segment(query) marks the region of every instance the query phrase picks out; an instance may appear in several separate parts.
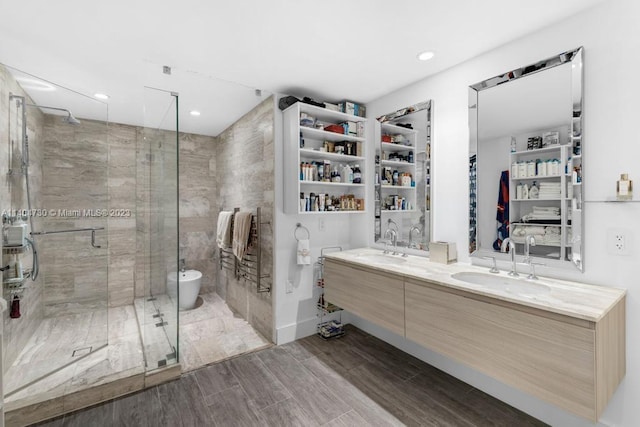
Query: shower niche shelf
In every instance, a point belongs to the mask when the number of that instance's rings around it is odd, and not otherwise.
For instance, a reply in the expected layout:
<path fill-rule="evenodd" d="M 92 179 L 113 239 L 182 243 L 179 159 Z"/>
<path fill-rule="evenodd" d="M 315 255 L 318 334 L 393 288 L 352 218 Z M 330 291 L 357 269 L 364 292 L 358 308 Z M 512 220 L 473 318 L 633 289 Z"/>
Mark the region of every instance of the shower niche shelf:
<path fill-rule="evenodd" d="M 22 254 L 27 251 L 28 247 L 28 245 L 24 245 L 20 246 L 3 246 L 2 250 L 3 254 Z"/>

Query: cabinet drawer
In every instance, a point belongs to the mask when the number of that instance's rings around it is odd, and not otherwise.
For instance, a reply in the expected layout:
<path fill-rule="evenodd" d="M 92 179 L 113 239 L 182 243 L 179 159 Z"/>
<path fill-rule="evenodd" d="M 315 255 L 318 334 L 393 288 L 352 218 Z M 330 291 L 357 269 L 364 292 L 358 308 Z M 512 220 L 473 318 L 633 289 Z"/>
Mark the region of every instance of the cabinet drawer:
<path fill-rule="evenodd" d="M 595 405 L 595 328 L 580 326 L 566 322 L 438 290 L 424 285 L 407 281 L 405 285 L 406 319 L 406 338 L 453 358 L 503 382 L 592 420 L 596 418 Z"/>
<path fill-rule="evenodd" d="M 369 270 L 345 265 L 326 258 L 324 268 L 325 294 L 325 300 L 341 307 L 359 316 L 400 335 L 404 336 L 404 286 L 402 278 L 398 278 Z"/>

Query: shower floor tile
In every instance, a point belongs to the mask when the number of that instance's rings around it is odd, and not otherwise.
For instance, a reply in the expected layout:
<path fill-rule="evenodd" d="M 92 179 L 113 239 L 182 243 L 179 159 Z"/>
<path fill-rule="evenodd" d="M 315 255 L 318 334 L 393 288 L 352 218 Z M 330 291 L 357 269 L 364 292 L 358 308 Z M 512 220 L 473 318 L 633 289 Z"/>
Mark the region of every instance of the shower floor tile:
<path fill-rule="evenodd" d="M 246 353 L 266 348 L 272 345 L 269 341 L 256 332 L 246 320 L 235 316 L 222 298 L 216 292 L 200 295 L 203 303 L 195 309 L 180 312 L 180 361 L 184 372 L 193 370 L 200 367 Z"/>
<path fill-rule="evenodd" d="M 17 359 L 4 375 L 6 395 L 5 401 L 9 410 L 48 400 L 136 374 L 144 373 L 144 363 L 141 344 L 133 306 L 109 308 L 109 319 L 108 330 L 103 328 L 107 325 L 107 314 L 105 310 L 84 314 L 75 314 L 53 318 L 45 319 Z M 83 357 L 73 357 L 73 350 L 91 346 L 94 352 Z M 14 391 L 34 381 L 34 383 L 16 392 Z M 62 368 L 49 375 L 57 366 Z M 109 344 L 106 344 L 108 332 Z"/>

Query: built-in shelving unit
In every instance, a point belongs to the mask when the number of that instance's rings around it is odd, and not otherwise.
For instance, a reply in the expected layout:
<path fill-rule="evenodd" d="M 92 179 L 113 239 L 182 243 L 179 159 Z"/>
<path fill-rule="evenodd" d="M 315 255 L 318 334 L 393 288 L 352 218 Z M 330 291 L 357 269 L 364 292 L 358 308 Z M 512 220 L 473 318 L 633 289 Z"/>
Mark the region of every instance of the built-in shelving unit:
<path fill-rule="evenodd" d="M 416 168 L 417 146 L 417 139 L 418 131 L 416 130 L 388 123 L 381 123 L 381 139 L 379 147 L 379 175 L 378 179 L 380 183 L 380 212 L 408 213 L 416 212 L 417 198 L 416 182 L 417 172 Z"/>
<path fill-rule="evenodd" d="M 366 213 L 365 187 L 367 177 L 365 159 L 366 141 L 364 133 L 366 118 L 298 102 L 284 110 L 285 182 L 284 208 L 286 213 L 312 215 L 325 214 Z M 336 177 L 336 171 L 340 176 Z"/>
<path fill-rule="evenodd" d="M 517 244 L 524 244 L 525 235 L 533 235 L 536 241 L 535 247 L 531 248 L 532 254 L 552 259 L 571 260 L 572 242 L 573 244 L 572 227 L 573 214 L 579 214 L 581 207 L 581 156 L 572 154 L 576 147 L 570 143 L 556 144 L 541 148 L 511 152 L 511 163 L 509 193 L 509 203 L 510 237 Z M 531 189 L 535 182 L 538 193 L 532 198 Z"/>

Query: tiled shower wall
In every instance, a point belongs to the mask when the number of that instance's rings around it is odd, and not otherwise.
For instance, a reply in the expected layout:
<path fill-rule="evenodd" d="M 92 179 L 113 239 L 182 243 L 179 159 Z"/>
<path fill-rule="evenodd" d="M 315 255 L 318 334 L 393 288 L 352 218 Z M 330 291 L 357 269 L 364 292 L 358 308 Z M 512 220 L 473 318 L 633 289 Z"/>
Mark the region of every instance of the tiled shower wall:
<path fill-rule="evenodd" d="M 12 156 L 14 160 L 14 168 L 19 171 L 21 155 L 21 110 L 16 110 L 16 101 L 9 103 L 9 94 L 26 95 L 11 74 L 0 63 L 0 145 L 0 210 L 27 209 L 25 182 L 24 175 L 18 173 L 10 178 L 7 174 Z M 8 369 L 40 323 L 43 317 L 42 289 L 43 279 L 41 275 L 35 282 L 28 279 L 21 304 L 21 317 L 16 319 L 9 318 L 9 309 L 3 315 L 4 328 L 3 344 L 4 348 L 4 370 Z M 42 178 L 42 153 L 43 115 L 37 108 L 27 108 L 27 133 L 30 144 L 30 187 L 32 199 L 37 200 L 41 198 Z M 23 268 L 31 268 L 31 253 L 20 255 Z M 11 255 L 2 255 L 3 266 L 9 262 Z M 10 305 L 8 293 L 3 290 L 3 296 Z M 10 147 L 13 140 L 13 150 Z"/>
<path fill-rule="evenodd" d="M 216 266 L 214 262 L 217 247 L 215 233 L 217 221 L 216 188 L 216 138 L 205 136 L 189 134 L 180 134 L 180 162 L 179 175 L 180 197 L 180 256 L 186 259 L 186 268 L 202 271 L 203 276 L 201 293 L 215 291 Z"/>
<path fill-rule="evenodd" d="M 216 214 L 223 210 L 231 210 L 237 207 L 241 210 L 255 212 L 256 207 L 262 207 L 262 222 L 270 222 L 262 226 L 262 274 L 271 276 L 266 281 L 270 286 L 273 276 L 273 228 L 275 183 L 274 176 L 274 107 L 272 98 L 268 98 L 222 133 L 218 138 L 216 154 L 216 179 L 217 197 Z M 272 293 L 257 293 L 255 284 L 236 279 L 227 270 L 218 270 L 217 292 L 232 309 L 236 311 L 266 338 L 271 339 L 273 328 Z"/>

